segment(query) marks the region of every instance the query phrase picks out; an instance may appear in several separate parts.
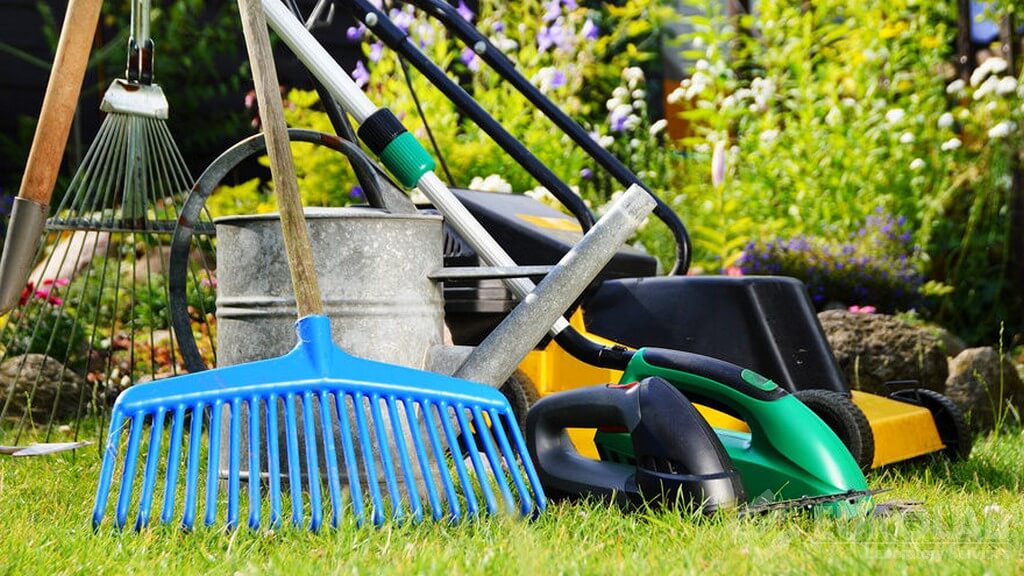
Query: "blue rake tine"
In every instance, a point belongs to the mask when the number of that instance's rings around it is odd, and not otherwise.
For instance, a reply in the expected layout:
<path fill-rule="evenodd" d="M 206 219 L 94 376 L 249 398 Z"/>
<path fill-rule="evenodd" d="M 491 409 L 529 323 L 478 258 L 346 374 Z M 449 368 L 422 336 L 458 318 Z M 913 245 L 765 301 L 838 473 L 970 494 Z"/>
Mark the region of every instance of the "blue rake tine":
<path fill-rule="evenodd" d="M 139 444 L 145 418 L 145 413 L 139 411 L 133 416 L 122 477 L 120 491 L 116 509 L 116 524 L 117 528 L 123 528 L 126 523 L 136 468 Z"/>
<path fill-rule="evenodd" d="M 491 430 L 502 425 L 500 421 L 491 417 L 491 412 L 487 413 L 492 425 L 488 426 L 478 406 L 473 406 L 471 410 L 475 427 L 484 444 L 484 450 L 491 468 L 492 474 L 502 494 L 508 509 L 514 509 L 514 500 L 507 484 L 501 464 L 497 457 L 494 444 L 491 437 Z"/>
<path fill-rule="evenodd" d="M 521 467 L 526 473 L 535 496 L 535 513 L 539 513 L 545 510 L 546 506 L 546 500 L 541 483 L 537 475 L 531 460 L 519 427 L 513 419 L 509 417 L 508 422 L 510 423 L 509 430 L 511 434 L 515 453 L 519 455 L 522 462 Z M 511 468 L 515 463 L 514 458 L 509 463 Z"/>
<path fill-rule="evenodd" d="M 185 406 L 180 404 L 175 407 L 168 456 L 168 464 L 166 472 L 164 498 L 160 522 L 165 524 L 170 523 L 173 517 L 175 498 L 177 490 L 177 481 L 180 462 L 181 445 L 183 440 Z"/>
<path fill-rule="evenodd" d="M 355 455 L 355 450 L 353 445 L 350 424 L 348 419 L 345 398 L 344 394 L 335 394 L 335 408 L 339 423 L 339 430 L 345 462 L 346 473 L 349 480 L 350 496 L 352 500 L 353 512 L 358 526 L 362 525 L 364 520 L 363 497 L 359 479 L 359 471 Z"/>
<path fill-rule="evenodd" d="M 480 487 L 484 497 L 488 512 L 493 515 L 497 513 L 497 505 L 488 480 L 488 471 L 484 468 L 479 456 L 479 452 L 474 441 L 474 435 L 465 415 L 465 409 L 461 405 L 455 407 L 456 417 L 462 432 L 461 436 L 464 442 L 477 478 L 477 482 Z M 483 435 L 479 429 L 477 433 Z"/>
<path fill-rule="evenodd" d="M 107 438 L 93 512 L 93 527 L 98 528 L 101 524 L 110 491 L 114 467 L 117 459 L 118 447 L 124 416 L 120 410 L 115 410 L 112 416 Z"/>
<path fill-rule="evenodd" d="M 402 404 L 404 408 L 417 459 L 419 463 L 421 472 L 432 514 L 433 520 L 440 520 L 443 514 L 434 482 L 432 473 L 423 444 L 419 425 L 414 412 L 416 405 L 411 399 L 403 399 Z M 419 493 L 415 488 L 412 493 Z"/>
<path fill-rule="evenodd" d="M 307 464 L 307 475 L 310 497 L 311 519 L 310 528 L 314 533 L 320 529 L 322 522 L 322 500 L 320 492 L 320 478 L 316 443 L 315 424 L 313 419 L 312 398 L 312 392 L 305 392 L 301 398 L 303 414 L 303 422 Z"/>
<path fill-rule="evenodd" d="M 296 417 L 293 394 L 286 394 L 284 398 L 285 406 L 286 447 L 287 451 L 289 487 L 292 503 L 292 522 L 295 527 L 303 524 L 303 518 L 301 486 L 301 471 L 299 463 Z"/>
<path fill-rule="evenodd" d="M 370 398 L 371 413 L 382 462 L 382 466 L 386 481 L 392 510 L 392 520 L 399 521 L 403 518 L 403 513 L 400 493 L 397 486 L 397 479 L 394 469 L 390 448 L 380 407 L 380 397 L 373 394 Z"/>
<path fill-rule="evenodd" d="M 467 502 L 467 514 L 470 516 L 475 516 L 480 512 L 474 491 L 466 470 L 458 441 L 452 428 L 449 416 L 449 405 L 443 401 L 438 404 L 439 418 L 448 442 L 450 451 L 463 492 Z"/>
<path fill-rule="evenodd" d="M 271 394 L 266 404 L 267 418 L 267 441 L 270 502 L 270 526 L 275 529 L 280 526 L 282 513 L 281 509 L 282 501 L 280 485 L 280 455 L 278 435 L 278 422 L 277 418 L 279 402 L 279 397 L 275 394 Z"/>
<path fill-rule="evenodd" d="M 226 526 L 229 530 L 237 527 L 239 514 L 240 470 L 241 417 L 241 398 L 235 398 L 231 400 L 230 423 L 229 454 L 228 509 Z"/>
<path fill-rule="evenodd" d="M 406 484 L 406 491 L 409 496 L 410 507 L 414 521 L 420 522 L 423 516 L 415 476 L 405 444 L 405 438 L 400 419 L 397 413 L 397 407 L 394 396 L 389 395 L 386 400 L 394 438 Z M 416 430 L 410 426 L 410 435 L 416 434 Z"/>
<path fill-rule="evenodd" d="M 150 431 L 150 439 L 143 479 L 138 516 L 136 520 L 135 529 L 140 530 L 148 525 L 155 488 L 158 462 L 160 458 L 160 448 L 162 439 L 164 418 L 166 410 L 161 406 L 154 415 Z"/>
<path fill-rule="evenodd" d="M 461 517 L 461 511 L 457 496 L 449 470 L 446 462 L 445 451 L 437 433 L 438 424 L 434 422 L 434 404 L 421 404 L 421 408 L 427 423 L 427 430 L 444 489 L 446 498 L 449 504 L 450 516 L 451 521 L 458 521 Z"/>
<path fill-rule="evenodd" d="M 370 435 L 367 425 L 364 411 L 365 407 L 363 400 L 365 396 L 358 392 L 353 395 L 353 405 L 361 451 L 365 468 L 367 473 L 367 488 L 370 493 L 372 510 L 371 511 L 371 519 L 374 525 L 382 525 L 384 520 L 383 507 L 383 499 L 379 488 L 372 449 L 370 441 Z"/>
<path fill-rule="evenodd" d="M 204 418 L 205 404 L 200 401 L 191 413 L 191 420 L 189 440 L 189 451 L 186 469 L 186 497 L 182 525 L 187 529 L 191 529 L 194 525 L 198 494 L 198 479 L 200 463 L 200 447 L 202 440 L 202 422 Z"/>
<path fill-rule="evenodd" d="M 520 496 L 520 513 L 525 516 L 533 510 L 533 498 L 526 486 L 518 463 L 510 447 L 509 442 L 505 433 L 503 423 L 509 423 L 518 430 L 517 423 L 509 419 L 502 420 L 493 409 L 488 411 L 502 455 L 506 463 L 510 475 Z"/>
<path fill-rule="evenodd" d="M 331 525 L 336 528 L 339 524 L 343 504 L 341 497 L 341 491 L 337 455 L 335 448 L 333 423 L 330 413 L 330 395 L 325 391 L 321 391 L 318 396 L 320 411 L 320 417 L 323 435 L 325 459 L 327 469 L 329 493 L 331 501 Z"/>
<path fill-rule="evenodd" d="M 248 479 L 249 499 L 249 513 L 248 524 L 249 528 L 254 530 L 259 528 L 261 515 L 261 497 L 260 490 L 261 476 L 260 453 L 260 426 L 261 418 L 259 397 L 250 397 L 248 404 L 249 434 L 249 475 Z"/>
<path fill-rule="evenodd" d="M 209 432 L 210 442 L 208 460 L 206 496 L 204 525 L 209 526 L 215 524 L 217 511 L 217 497 L 219 477 L 219 466 L 221 425 L 223 401 L 218 399 L 214 401 L 211 407 L 211 422 Z"/>

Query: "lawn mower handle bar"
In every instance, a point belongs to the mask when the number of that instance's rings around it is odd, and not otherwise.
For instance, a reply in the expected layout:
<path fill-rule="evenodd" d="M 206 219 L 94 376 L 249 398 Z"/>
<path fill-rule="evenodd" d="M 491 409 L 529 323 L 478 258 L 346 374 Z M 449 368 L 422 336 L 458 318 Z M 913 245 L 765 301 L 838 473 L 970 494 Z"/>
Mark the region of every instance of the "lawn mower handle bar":
<path fill-rule="evenodd" d="M 691 256 L 691 242 L 685 226 L 677 214 L 616 157 L 603 148 L 575 121 L 564 112 L 516 70 L 515 65 L 474 26 L 459 15 L 455 7 L 442 0 L 399 0 L 415 6 L 438 20 L 448 29 L 452 31 L 485 62 L 548 118 L 624 186 L 638 184 L 646 190 L 657 203 L 654 213 L 669 228 L 676 242 L 676 260 L 669 275 L 684 275 L 689 268 Z M 570 198 L 565 198 L 563 192 L 552 189 L 554 195 L 568 207 L 575 202 L 575 194 Z M 356 0 L 351 4 L 361 9 L 366 0 Z M 402 48 L 392 47 L 404 55 Z"/>

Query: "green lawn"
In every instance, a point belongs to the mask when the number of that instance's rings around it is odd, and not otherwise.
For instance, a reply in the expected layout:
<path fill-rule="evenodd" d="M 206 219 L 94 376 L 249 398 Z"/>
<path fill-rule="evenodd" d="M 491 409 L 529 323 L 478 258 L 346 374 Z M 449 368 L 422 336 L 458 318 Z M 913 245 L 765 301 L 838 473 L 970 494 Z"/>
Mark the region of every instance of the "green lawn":
<path fill-rule="evenodd" d="M 877 499 L 923 499 L 926 511 L 912 516 L 845 520 L 817 519 L 791 514 L 742 519 L 725 515 L 710 519 L 684 517 L 666 512 L 626 514 L 599 504 L 554 505 L 537 521 L 529 523 L 506 517 L 452 526 L 431 524 L 360 528 L 348 523 L 338 530 L 314 535 L 295 529 L 267 532 L 200 530 L 191 534 L 164 527 L 138 533 L 118 533 L 107 529 L 95 535 L 88 523 L 100 461 L 93 446 L 78 454 L 16 459 L 0 455 L 0 574 L 53 573 L 305 573 L 407 572 L 418 573 L 666 573 L 708 572 L 721 575 L 754 572 L 959 573 L 1024 573 L 1024 479 L 1024 432 L 1018 429 L 979 440 L 970 462 L 951 465 L 939 458 L 874 473 L 869 479 L 871 486 L 893 488 Z"/>

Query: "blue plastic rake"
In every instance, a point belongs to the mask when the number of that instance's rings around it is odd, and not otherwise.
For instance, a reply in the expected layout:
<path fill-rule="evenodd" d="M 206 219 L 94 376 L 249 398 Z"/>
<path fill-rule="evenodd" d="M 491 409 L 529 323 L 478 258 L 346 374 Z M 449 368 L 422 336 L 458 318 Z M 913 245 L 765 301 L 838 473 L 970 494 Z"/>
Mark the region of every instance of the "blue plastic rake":
<path fill-rule="evenodd" d="M 282 483 L 288 481 L 292 525 L 303 526 L 308 511 L 310 530 L 319 530 L 327 514 L 335 527 L 349 511 L 360 525 L 368 518 L 377 526 L 390 519 L 420 521 L 426 514 L 437 521 L 508 512 L 530 516 L 545 509 L 546 500 L 509 403 L 497 389 L 468 381 L 352 357 L 332 344 L 328 318 L 314 314 L 297 321 L 298 345 L 286 356 L 138 385 L 123 392 L 114 405 L 93 515 L 94 528 L 101 526 L 118 469 L 115 526 L 123 529 L 132 518 L 136 530 L 148 526 L 155 513 L 163 524 L 178 522 L 192 529 L 198 513 L 201 479 L 205 477 L 203 524 L 216 525 L 223 503 L 218 494 L 226 475 L 226 527 L 239 525 L 243 476 L 248 476 L 248 527 L 282 525 Z M 242 471 L 242 446 L 247 447 L 248 473 Z M 162 487 L 162 504 L 155 511 L 157 489 Z M 228 451 L 222 456 L 222 436 L 226 431 Z M 142 459 L 141 485 L 137 484 Z"/>

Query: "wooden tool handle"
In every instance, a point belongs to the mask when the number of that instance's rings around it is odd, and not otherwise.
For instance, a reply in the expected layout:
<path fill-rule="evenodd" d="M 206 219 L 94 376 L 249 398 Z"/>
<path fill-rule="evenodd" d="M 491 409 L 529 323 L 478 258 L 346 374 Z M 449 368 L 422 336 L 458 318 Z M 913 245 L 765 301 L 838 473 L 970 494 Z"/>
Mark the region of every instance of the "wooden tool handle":
<path fill-rule="evenodd" d="M 69 0 L 42 107 L 20 189 L 19 196 L 45 206 L 49 204 L 74 116 L 99 16 L 101 0 Z"/>
<path fill-rule="evenodd" d="M 272 176 L 274 180 L 283 235 L 299 317 L 324 314 L 314 265 L 313 254 L 304 216 L 289 141 L 267 27 L 260 0 L 238 0 L 260 116 L 266 141 Z"/>

